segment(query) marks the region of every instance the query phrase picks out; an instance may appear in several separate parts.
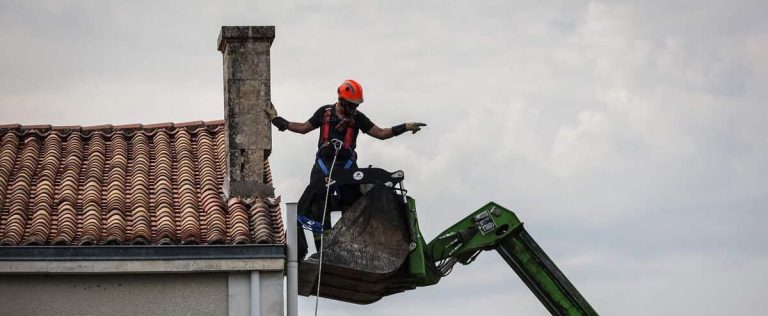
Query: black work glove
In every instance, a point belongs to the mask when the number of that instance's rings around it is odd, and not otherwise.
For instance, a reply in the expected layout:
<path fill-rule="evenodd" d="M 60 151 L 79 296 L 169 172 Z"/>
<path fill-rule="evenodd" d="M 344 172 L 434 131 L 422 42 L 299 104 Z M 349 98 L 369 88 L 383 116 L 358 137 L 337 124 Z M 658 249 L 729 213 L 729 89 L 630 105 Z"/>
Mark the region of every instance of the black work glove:
<path fill-rule="evenodd" d="M 288 127 L 289 123 L 290 122 L 285 119 L 279 116 L 278 116 L 271 120 L 271 121 L 274 126 L 278 128 L 279 131 L 285 131 Z"/>

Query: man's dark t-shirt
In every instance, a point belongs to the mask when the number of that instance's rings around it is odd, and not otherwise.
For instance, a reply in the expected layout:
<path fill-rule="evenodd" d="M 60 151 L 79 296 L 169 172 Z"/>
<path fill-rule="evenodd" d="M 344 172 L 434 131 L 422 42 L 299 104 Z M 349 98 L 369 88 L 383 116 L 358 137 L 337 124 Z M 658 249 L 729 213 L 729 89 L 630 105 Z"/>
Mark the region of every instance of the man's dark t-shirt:
<path fill-rule="evenodd" d="M 333 139 L 344 140 L 347 126 L 346 124 L 339 125 L 340 119 L 337 115 L 333 105 L 326 105 L 320 107 L 312 116 L 308 121 L 314 128 L 320 128 L 319 139 L 318 143 L 322 141 L 322 126 L 325 120 L 326 110 L 329 106 L 331 109 L 331 114 L 329 120 L 329 141 Z M 356 140 L 360 131 L 367 133 L 374 125 L 368 117 L 359 111 L 357 111 L 352 118 L 354 122 L 353 135 L 352 141 L 350 145 L 351 152 L 343 150 L 339 152 L 339 159 L 348 159 L 355 156 L 354 151 L 356 147 Z M 328 150 L 321 149 L 318 153 L 325 160 L 328 158 L 332 159 L 333 149 L 329 146 Z"/>

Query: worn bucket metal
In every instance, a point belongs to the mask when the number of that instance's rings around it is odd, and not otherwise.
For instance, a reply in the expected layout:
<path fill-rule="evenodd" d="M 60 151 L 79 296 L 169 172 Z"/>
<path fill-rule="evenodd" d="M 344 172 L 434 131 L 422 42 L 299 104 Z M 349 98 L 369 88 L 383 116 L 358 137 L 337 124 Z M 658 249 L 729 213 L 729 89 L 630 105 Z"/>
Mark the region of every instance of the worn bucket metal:
<path fill-rule="evenodd" d="M 359 199 L 342 216 L 332 229 L 325 234 L 323 244 L 322 269 L 320 269 L 319 253 L 314 254 L 299 265 L 299 294 L 306 296 L 316 295 L 318 283 L 318 271 L 322 270 L 320 281 L 320 297 L 361 304 L 368 304 L 376 301 L 385 296 L 413 288 L 403 278 L 407 273 L 400 271 L 410 251 L 410 242 L 406 215 L 407 209 L 401 197 L 390 188 L 380 185 L 376 185 Z"/>

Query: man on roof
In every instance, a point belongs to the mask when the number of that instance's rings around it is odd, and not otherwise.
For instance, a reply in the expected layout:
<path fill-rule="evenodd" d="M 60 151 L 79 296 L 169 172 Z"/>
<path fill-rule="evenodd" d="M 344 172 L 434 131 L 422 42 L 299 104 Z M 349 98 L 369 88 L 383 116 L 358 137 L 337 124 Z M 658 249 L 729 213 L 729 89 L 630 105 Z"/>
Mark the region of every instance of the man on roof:
<path fill-rule="evenodd" d="M 349 79 L 344 81 L 337 89 L 337 103 L 320 106 L 306 123 L 291 122 L 279 116 L 271 102 L 266 111 L 273 125 L 280 131 L 288 130 L 296 133 L 305 134 L 316 129 L 321 128 L 315 162 L 311 171 L 310 182 L 298 202 L 298 215 L 307 217 L 317 222 L 322 221 L 326 190 L 326 182 L 332 169 L 342 169 L 357 168 L 356 140 L 360 131 L 380 140 L 388 139 L 410 131 L 414 134 L 427 124 L 416 122 L 410 122 L 397 125 L 387 128 L 380 128 L 361 112 L 356 109 L 363 101 L 363 90 L 361 85 L 354 80 Z M 325 229 L 330 228 L 330 210 L 344 210 L 361 196 L 360 187 L 355 185 L 336 188 L 334 198 L 329 199 L 328 211 L 326 212 Z M 299 234 L 299 258 L 303 258 L 306 253 L 306 243 L 303 239 L 303 234 Z M 320 235 L 315 232 L 315 243 L 318 244 Z"/>

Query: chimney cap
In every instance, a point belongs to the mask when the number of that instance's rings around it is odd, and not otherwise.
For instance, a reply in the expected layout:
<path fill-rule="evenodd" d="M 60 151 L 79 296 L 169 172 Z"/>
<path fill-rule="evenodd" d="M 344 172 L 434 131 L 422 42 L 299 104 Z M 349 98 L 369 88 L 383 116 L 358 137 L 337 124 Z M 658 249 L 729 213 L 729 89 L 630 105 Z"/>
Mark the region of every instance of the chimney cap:
<path fill-rule="evenodd" d="M 271 46 L 275 36 L 275 26 L 222 26 L 220 34 L 218 38 L 218 50 L 223 52 L 227 42 L 236 41 L 247 41 L 251 40 L 258 41 L 268 41 Z"/>

